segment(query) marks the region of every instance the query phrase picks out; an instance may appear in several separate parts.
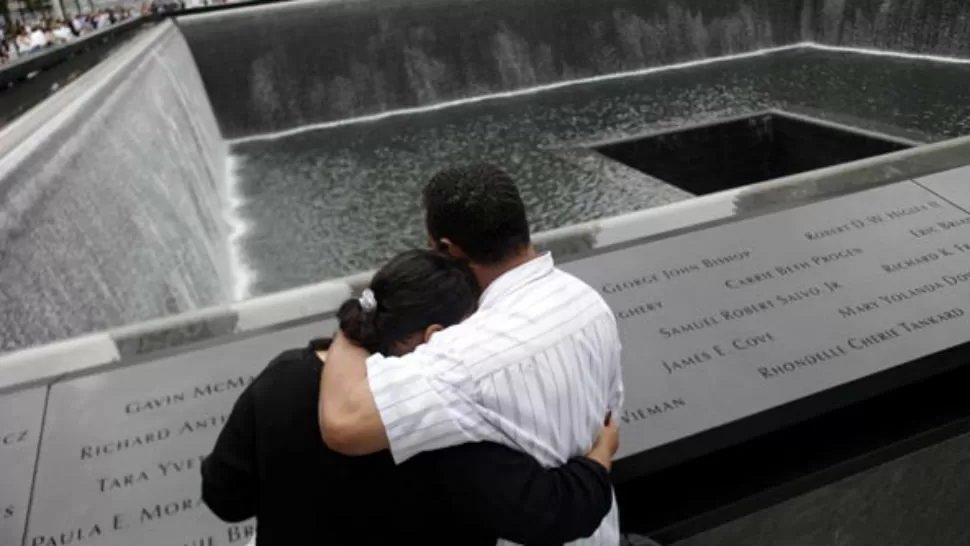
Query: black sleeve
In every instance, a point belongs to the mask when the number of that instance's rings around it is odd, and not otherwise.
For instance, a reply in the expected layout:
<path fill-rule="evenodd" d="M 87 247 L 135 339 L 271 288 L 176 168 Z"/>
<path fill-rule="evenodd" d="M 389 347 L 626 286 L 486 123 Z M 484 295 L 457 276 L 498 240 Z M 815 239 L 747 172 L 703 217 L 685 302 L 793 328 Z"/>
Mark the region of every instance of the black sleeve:
<path fill-rule="evenodd" d="M 434 488 L 433 492 L 445 506 L 450 506 L 459 524 L 478 529 L 520 544 L 560 544 L 592 535 L 610 510 L 613 498 L 610 475 L 602 465 L 584 457 L 574 457 L 561 467 L 545 469 L 531 456 L 499 444 L 486 442 L 466 444 L 415 456 L 416 468 L 424 483 Z"/>
<path fill-rule="evenodd" d="M 255 516 L 257 511 L 258 483 L 256 455 L 256 424 L 251 384 L 240 396 L 218 438 L 213 451 L 202 463 L 202 498 L 211 511 L 221 519 L 228 522 L 240 522 Z"/>

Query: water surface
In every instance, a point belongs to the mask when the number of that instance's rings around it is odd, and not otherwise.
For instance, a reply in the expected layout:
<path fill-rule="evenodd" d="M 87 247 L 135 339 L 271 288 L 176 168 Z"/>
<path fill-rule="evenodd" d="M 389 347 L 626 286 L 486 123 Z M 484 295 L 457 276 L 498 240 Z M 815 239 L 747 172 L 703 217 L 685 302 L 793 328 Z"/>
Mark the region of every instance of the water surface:
<path fill-rule="evenodd" d="M 589 144 L 769 108 L 781 108 L 922 141 L 937 140 L 970 133 L 970 66 L 803 49 L 732 61 L 587 84 L 376 121 L 307 132 L 275 140 L 252 141 L 235 145 L 239 189 L 247 203 L 238 211 L 251 227 L 242 241 L 243 256 L 256 275 L 251 294 L 261 294 L 372 268 L 400 250 L 424 244 L 419 203 L 420 189 L 431 174 L 444 167 L 477 161 L 492 161 L 506 168 L 519 181 L 534 230 L 543 230 L 660 205 L 691 197 L 685 191 L 632 176 L 603 159 L 573 150 Z"/>

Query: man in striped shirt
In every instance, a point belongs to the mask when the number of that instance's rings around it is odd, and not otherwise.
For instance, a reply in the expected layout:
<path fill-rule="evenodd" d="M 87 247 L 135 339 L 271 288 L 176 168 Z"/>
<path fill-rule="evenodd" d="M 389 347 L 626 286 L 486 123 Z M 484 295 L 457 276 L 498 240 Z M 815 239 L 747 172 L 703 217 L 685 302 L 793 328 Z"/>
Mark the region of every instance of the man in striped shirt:
<path fill-rule="evenodd" d="M 464 322 L 434 335 L 429 342 L 404 357 L 371 356 L 339 335 L 331 347 L 321 380 L 320 425 L 325 440 L 332 449 L 347 454 L 365 454 L 388 448 L 398 464 L 421 452 L 469 442 L 496 441 L 532 454 L 545 466 L 555 466 L 588 451 L 608 415 L 619 410 L 623 394 L 620 360 L 621 348 L 614 316 L 601 296 L 585 283 L 555 267 L 549 254 L 539 255 L 531 243 L 524 203 L 513 180 L 501 170 L 487 164 L 443 171 L 432 178 L 424 192 L 427 230 L 436 248 L 468 261 L 483 289 L 478 311 Z M 620 541 L 616 504 L 593 536 L 576 544 L 616 546 Z"/>

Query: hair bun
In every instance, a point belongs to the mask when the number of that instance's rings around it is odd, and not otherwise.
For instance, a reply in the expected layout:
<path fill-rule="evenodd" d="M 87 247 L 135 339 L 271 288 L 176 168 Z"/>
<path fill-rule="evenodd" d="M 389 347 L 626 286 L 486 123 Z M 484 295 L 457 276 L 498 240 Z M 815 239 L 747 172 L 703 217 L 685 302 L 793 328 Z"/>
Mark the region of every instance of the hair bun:
<path fill-rule="evenodd" d="M 376 324 L 377 317 L 376 306 L 370 311 L 365 310 L 362 301 L 363 297 L 349 299 L 342 304 L 337 313 L 340 329 L 347 338 L 370 352 L 378 352 L 379 343 Z"/>

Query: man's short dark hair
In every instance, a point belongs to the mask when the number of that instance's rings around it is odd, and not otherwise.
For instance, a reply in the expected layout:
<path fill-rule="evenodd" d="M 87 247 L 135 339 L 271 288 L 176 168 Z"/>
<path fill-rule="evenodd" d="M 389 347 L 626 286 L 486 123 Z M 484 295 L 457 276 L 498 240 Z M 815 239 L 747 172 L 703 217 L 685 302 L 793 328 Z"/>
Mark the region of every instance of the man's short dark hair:
<path fill-rule="evenodd" d="M 472 262 L 490 265 L 500 263 L 522 251 L 530 244 L 530 235 L 525 206 L 515 183 L 509 175 L 498 167 L 488 164 L 477 164 L 468 166 L 446 169 L 434 175 L 426 186 L 423 193 L 427 230 L 434 241 L 448 239 L 460 248 Z"/>

